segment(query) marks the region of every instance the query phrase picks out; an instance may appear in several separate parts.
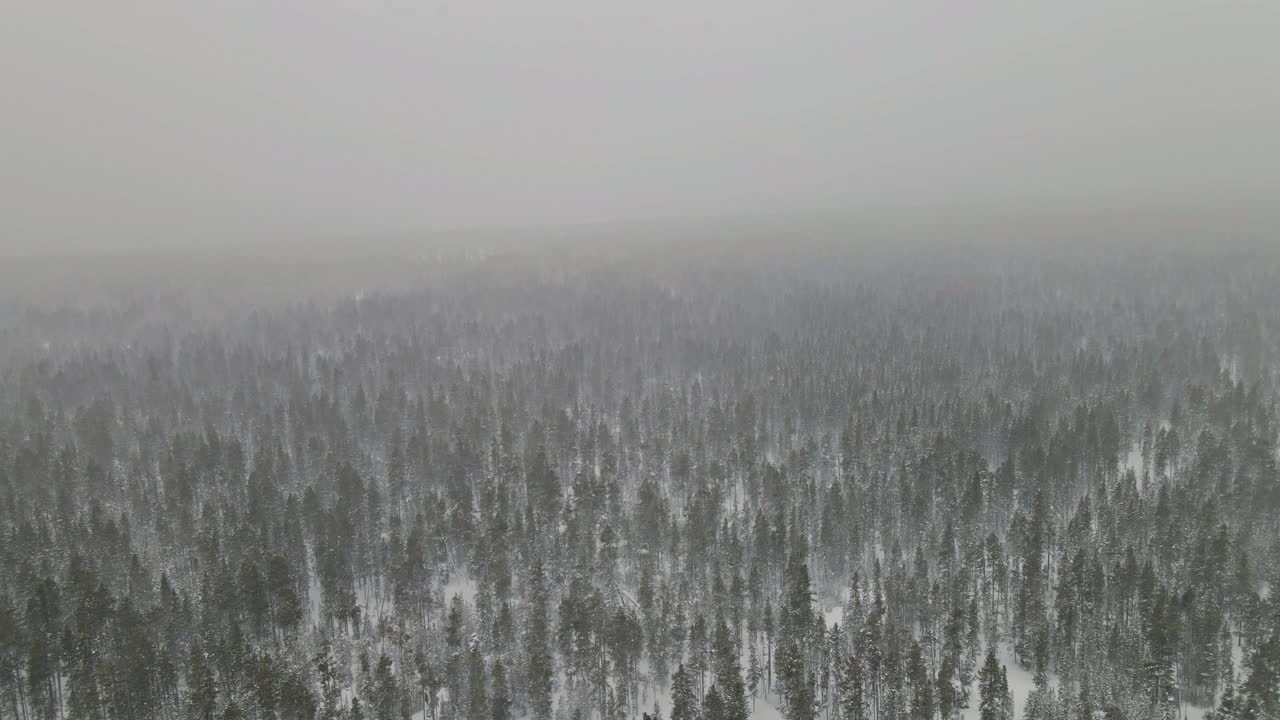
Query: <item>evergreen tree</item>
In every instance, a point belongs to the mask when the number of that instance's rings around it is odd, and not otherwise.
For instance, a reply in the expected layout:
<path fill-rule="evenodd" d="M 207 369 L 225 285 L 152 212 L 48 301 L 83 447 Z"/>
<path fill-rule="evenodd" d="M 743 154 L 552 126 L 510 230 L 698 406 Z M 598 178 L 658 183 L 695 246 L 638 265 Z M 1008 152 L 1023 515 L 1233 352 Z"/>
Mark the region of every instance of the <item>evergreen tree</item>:
<path fill-rule="evenodd" d="M 702 720 L 728 720 L 728 712 L 717 687 L 713 684 L 708 691 L 704 699 L 703 706 Z"/>
<path fill-rule="evenodd" d="M 746 720 L 749 714 L 744 683 L 740 666 L 738 649 L 734 642 L 727 624 L 722 621 L 717 624 L 712 650 L 715 679 L 715 683 L 719 688 L 719 693 L 725 715 L 724 720 Z"/>
<path fill-rule="evenodd" d="M 784 704 L 784 714 L 787 720 L 814 720 L 816 714 L 813 684 L 806 672 L 802 651 L 796 642 L 788 641 L 778 649 L 778 673 Z"/>
<path fill-rule="evenodd" d="M 1011 701 L 1008 692 L 1007 677 L 1004 669 L 997 660 L 994 650 L 989 650 L 979 674 L 979 720 L 1008 720 L 1008 714 Z"/>
<path fill-rule="evenodd" d="M 541 561 L 536 558 L 530 572 L 529 587 L 529 606 L 525 638 L 526 676 L 527 689 L 533 720 L 551 720 L 553 669 L 549 645 L 549 632 L 547 624 L 547 610 L 548 594 L 545 575 Z"/>
<path fill-rule="evenodd" d="M 692 679 L 684 665 L 680 663 L 672 679 L 672 704 L 670 716 L 670 720 L 701 720 L 701 711 Z"/>
<path fill-rule="evenodd" d="M 196 720 L 214 720 L 216 716 L 218 689 L 208 658 L 200 645 L 196 644 L 192 649 L 189 677 L 189 684 L 192 689 L 190 702 L 192 715 Z"/>
<path fill-rule="evenodd" d="M 491 712 L 487 695 L 487 684 L 483 658 L 478 648 L 473 646 L 468 655 L 468 684 L 466 720 L 489 720 Z"/>
<path fill-rule="evenodd" d="M 760 666 L 759 657 L 754 642 L 749 644 L 749 663 L 747 675 L 747 688 L 752 699 L 752 705 L 753 709 L 758 692 L 762 675 L 762 670 Z"/>
<path fill-rule="evenodd" d="M 501 660 L 494 660 L 492 671 L 492 689 L 490 697 L 491 720 L 512 720 L 510 695 L 507 683 L 507 675 L 505 665 Z"/>
<path fill-rule="evenodd" d="M 864 695 L 864 686 L 863 667 L 860 657 L 856 654 L 850 654 L 845 657 L 838 670 L 838 677 L 837 686 L 841 712 L 844 720 L 866 720 L 867 716 Z"/>
<path fill-rule="evenodd" d="M 1024 720 L 1055 720 L 1055 700 L 1053 691 L 1048 685 L 1046 674 L 1042 671 L 1035 674 L 1034 686 L 1027 698 L 1024 710 Z"/>
<path fill-rule="evenodd" d="M 910 709 L 910 715 L 913 720 L 931 720 L 934 713 L 934 683 L 928 672 L 918 640 L 913 642 L 907 661 L 907 674 L 912 690 Z"/>
<path fill-rule="evenodd" d="M 332 653 L 332 648 L 328 640 L 323 640 L 318 651 L 313 659 L 313 663 L 319 676 L 321 695 L 318 719 L 323 720 L 338 720 L 340 711 L 339 706 L 341 691 L 338 681 L 337 670 Z"/>
<path fill-rule="evenodd" d="M 373 705 L 374 719 L 379 720 L 395 720 L 399 703 L 399 692 L 397 684 L 397 677 L 393 670 L 393 661 L 384 651 L 380 655 L 373 674 L 373 691 L 371 700 Z"/>

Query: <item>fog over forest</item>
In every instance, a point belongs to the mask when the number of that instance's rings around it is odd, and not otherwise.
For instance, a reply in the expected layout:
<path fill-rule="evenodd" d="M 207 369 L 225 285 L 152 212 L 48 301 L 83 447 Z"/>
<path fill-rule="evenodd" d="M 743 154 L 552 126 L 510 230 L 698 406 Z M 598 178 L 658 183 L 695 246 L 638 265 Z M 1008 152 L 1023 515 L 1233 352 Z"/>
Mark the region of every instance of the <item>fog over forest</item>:
<path fill-rule="evenodd" d="M 0 24 L 0 720 L 1280 720 L 1280 48 L 1280 4 L 1245 0 L 730 2 L 227 0 L 215 3 L 44 1 L 5 7 Z"/>

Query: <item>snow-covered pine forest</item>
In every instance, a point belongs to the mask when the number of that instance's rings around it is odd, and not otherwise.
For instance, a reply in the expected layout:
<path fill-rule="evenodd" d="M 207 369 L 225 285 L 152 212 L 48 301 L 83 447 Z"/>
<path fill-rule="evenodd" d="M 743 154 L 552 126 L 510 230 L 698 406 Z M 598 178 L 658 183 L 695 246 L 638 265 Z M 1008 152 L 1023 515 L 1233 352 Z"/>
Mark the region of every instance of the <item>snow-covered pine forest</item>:
<path fill-rule="evenodd" d="M 10 264 L 0 301 L 0 719 L 15 720 L 1007 720 L 1267 719 L 1280 717 L 1280 583 L 1280 403 L 1280 260 L 1274 253 L 862 250 L 826 244 L 679 249 L 444 251 L 412 255 L 216 263 L 176 260 Z"/>

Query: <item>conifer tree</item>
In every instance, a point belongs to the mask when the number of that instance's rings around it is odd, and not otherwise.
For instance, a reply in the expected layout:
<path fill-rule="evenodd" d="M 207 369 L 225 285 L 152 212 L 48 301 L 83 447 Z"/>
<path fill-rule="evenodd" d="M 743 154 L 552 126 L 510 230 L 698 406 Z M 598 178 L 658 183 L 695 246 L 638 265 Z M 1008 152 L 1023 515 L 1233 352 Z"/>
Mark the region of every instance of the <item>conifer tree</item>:
<path fill-rule="evenodd" d="M 526 675 L 527 689 L 533 720 L 551 720 L 553 669 L 549 645 L 549 632 L 547 622 L 547 611 L 548 593 L 545 574 L 540 559 L 536 559 L 530 572 L 528 610 L 525 639 Z"/>
<path fill-rule="evenodd" d="M 697 698 L 697 693 L 689 673 L 682 662 L 673 675 L 672 682 L 672 704 L 670 716 L 670 720 L 701 720 L 701 708 Z"/>
<path fill-rule="evenodd" d="M 841 713 L 844 720 L 866 720 L 867 716 L 864 695 L 864 671 L 862 662 L 859 656 L 855 653 L 845 656 L 838 669 L 838 676 L 837 687 Z"/>

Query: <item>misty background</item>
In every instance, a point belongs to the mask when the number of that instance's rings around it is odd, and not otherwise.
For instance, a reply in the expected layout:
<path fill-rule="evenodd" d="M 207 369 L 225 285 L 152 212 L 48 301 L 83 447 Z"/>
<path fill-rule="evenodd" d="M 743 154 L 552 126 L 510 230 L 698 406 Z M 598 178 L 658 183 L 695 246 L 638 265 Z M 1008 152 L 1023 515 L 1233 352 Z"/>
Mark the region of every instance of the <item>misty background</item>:
<path fill-rule="evenodd" d="M 352 236 L 439 230 L 901 208 L 1011 207 L 1066 201 L 1088 208 L 1092 198 L 1142 197 L 1144 203 L 1267 204 L 1280 182 L 1280 1 L 1086 0 L 1053 3 L 901 1 L 658 0 L 640 3 L 563 0 L 532 2 L 449 0 L 215 2 L 24 0 L 5 9 L 0 33 L 0 248 L 19 250 L 247 241 L 277 237 Z"/>

